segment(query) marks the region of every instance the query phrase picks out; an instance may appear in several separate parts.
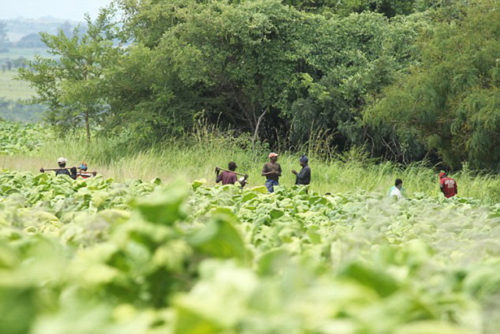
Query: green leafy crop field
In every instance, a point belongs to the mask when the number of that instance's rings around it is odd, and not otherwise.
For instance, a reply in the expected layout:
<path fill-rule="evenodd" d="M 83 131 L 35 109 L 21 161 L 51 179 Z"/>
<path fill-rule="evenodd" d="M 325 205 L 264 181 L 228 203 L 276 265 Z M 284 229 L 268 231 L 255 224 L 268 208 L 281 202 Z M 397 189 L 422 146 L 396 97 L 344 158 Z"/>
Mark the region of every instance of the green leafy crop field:
<path fill-rule="evenodd" d="M 441 200 L 418 198 L 397 202 L 367 193 L 350 193 L 322 196 L 297 188 L 280 188 L 274 195 L 267 194 L 264 187 L 242 190 L 234 186 L 210 187 L 200 182 L 163 185 L 157 178 L 151 182 L 136 180 L 121 183 L 99 177 L 78 181 L 46 174 L 3 171 L 0 175 L 0 332 L 7 333 L 393 333 L 496 333 L 499 328 L 500 258 L 500 205 L 485 205 L 474 199 Z"/>
<path fill-rule="evenodd" d="M 0 155 L 12 155 L 20 153 L 27 153 L 35 151 L 43 145 L 50 136 L 50 132 L 41 125 L 32 123 L 24 124 L 12 122 L 0 122 Z"/>

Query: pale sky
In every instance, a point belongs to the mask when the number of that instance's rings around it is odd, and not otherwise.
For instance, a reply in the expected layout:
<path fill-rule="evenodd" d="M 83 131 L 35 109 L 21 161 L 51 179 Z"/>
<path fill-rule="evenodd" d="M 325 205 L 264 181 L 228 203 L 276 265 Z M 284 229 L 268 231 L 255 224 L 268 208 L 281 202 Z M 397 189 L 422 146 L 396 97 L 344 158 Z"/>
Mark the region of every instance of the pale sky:
<path fill-rule="evenodd" d="M 0 19 L 13 19 L 18 17 L 31 18 L 37 18 L 50 16 L 56 18 L 74 21 L 82 21 L 85 13 L 89 13 L 93 19 L 96 17 L 99 8 L 106 6 L 112 1 L 110 0 L 0 0 Z"/>

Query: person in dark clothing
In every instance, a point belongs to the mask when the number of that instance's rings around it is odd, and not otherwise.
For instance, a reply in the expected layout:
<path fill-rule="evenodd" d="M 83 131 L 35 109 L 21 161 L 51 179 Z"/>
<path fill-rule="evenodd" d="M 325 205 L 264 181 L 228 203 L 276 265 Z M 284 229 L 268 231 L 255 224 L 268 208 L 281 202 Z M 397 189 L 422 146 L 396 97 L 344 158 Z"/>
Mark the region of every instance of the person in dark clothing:
<path fill-rule="evenodd" d="M 72 179 L 76 179 L 77 173 L 77 171 L 75 167 L 71 168 L 71 170 L 69 170 L 66 168 L 66 164 L 67 160 L 65 158 L 61 157 L 62 158 L 59 158 L 57 162 L 58 162 L 59 170 L 58 168 L 55 172 L 56 176 L 61 175 L 66 175 L 72 178 Z"/>
<path fill-rule="evenodd" d="M 223 185 L 231 184 L 235 184 L 237 181 L 237 176 L 235 172 L 237 166 L 235 162 L 231 161 L 230 163 L 229 161 L 228 167 L 229 171 L 222 171 L 222 173 L 219 172 L 221 172 L 220 168 L 216 168 L 216 175 L 217 173 L 216 179 L 216 183 L 222 182 Z"/>
<path fill-rule="evenodd" d="M 281 167 L 279 163 L 277 163 L 278 158 L 278 154 L 273 152 L 268 155 L 270 162 L 266 163 L 263 167 L 261 175 L 266 177 L 266 181 L 265 184 L 267 189 L 269 193 L 274 193 L 274 186 L 279 185 L 279 178 L 282 173 Z"/>
<path fill-rule="evenodd" d="M 292 170 L 292 174 L 296 175 L 296 184 L 299 185 L 308 185 L 310 184 L 311 176 L 311 171 L 309 166 L 308 165 L 308 160 L 307 156 L 303 155 L 300 159 L 300 164 L 302 167 L 301 171 L 299 172 Z"/>

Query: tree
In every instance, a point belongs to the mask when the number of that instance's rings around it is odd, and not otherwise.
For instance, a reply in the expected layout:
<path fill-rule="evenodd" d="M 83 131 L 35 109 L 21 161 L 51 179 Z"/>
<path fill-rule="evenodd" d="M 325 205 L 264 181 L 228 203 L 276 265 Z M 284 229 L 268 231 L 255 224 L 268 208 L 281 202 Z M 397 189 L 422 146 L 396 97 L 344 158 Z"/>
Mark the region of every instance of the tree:
<path fill-rule="evenodd" d="M 301 10 L 317 12 L 323 13 L 328 12 L 332 12 L 344 16 L 348 16 L 353 13 L 372 12 L 380 13 L 388 17 L 393 17 L 397 15 L 407 15 L 419 10 L 424 10 L 432 5 L 425 0 L 407 0 L 403 1 L 399 0 L 324 0 L 283 0 L 283 3 L 289 5 L 293 6 Z"/>
<path fill-rule="evenodd" d="M 368 140 L 372 153 L 380 153 L 373 150 L 381 144 L 375 141 L 370 128 L 365 126 L 361 120 L 363 111 L 381 91 L 383 87 L 392 84 L 398 71 L 405 69 L 412 60 L 414 51 L 413 44 L 425 21 L 418 18 L 389 20 L 380 14 L 373 13 L 351 14 L 344 18 L 333 17 L 327 20 L 322 18 L 317 24 L 308 26 L 302 43 L 304 63 L 292 77 L 281 106 L 284 115 L 291 120 L 290 134 L 292 143 L 299 145 L 307 141 L 311 131 L 331 132 L 334 140 L 330 143 L 342 150 L 347 149 L 352 145 L 364 145 Z"/>
<path fill-rule="evenodd" d="M 189 1 L 172 9 L 173 4 L 162 6 L 153 1 L 146 1 L 151 6 L 139 8 L 131 28 L 138 37 L 137 41 L 145 44 L 132 48 L 127 57 L 133 61 L 133 55 L 149 56 L 153 63 L 149 77 L 152 81 L 148 95 L 142 97 L 148 101 L 137 100 L 135 104 L 141 108 L 143 120 L 149 121 L 152 127 L 165 134 L 161 129 L 190 127 L 196 115 L 201 113 L 212 122 L 222 122 L 238 129 L 258 134 L 258 125 L 265 123 L 260 116 L 275 113 L 281 94 L 295 70 L 298 62 L 294 49 L 303 15 L 294 9 L 283 5 L 277 0 L 266 1 L 249 1 L 233 4 L 223 1 L 214 1 L 202 4 Z M 151 27 L 148 31 L 140 28 L 149 24 L 152 17 L 170 17 L 158 27 Z M 124 77 L 118 71 L 129 68 L 120 65 L 114 77 Z M 142 25 L 137 22 L 139 18 L 146 20 Z M 113 112 L 117 112 L 116 104 L 112 105 Z M 145 111 L 143 105 L 149 106 Z M 109 84 L 114 87 L 119 85 Z"/>
<path fill-rule="evenodd" d="M 67 35 L 61 30 L 57 35 L 42 33 L 41 38 L 48 48 L 53 58 L 38 57 L 29 63 L 29 68 L 20 70 L 20 78 L 29 82 L 36 90 L 39 96 L 33 102 L 46 104 L 49 108 L 46 114 L 46 119 L 51 123 L 58 126 L 61 130 L 74 129 L 83 124 L 85 129 L 87 140 L 91 141 L 91 122 L 95 123 L 102 117 L 106 104 L 105 99 L 101 93 L 102 78 L 104 66 L 118 55 L 120 49 L 113 46 L 111 33 L 113 26 L 110 20 L 109 11 L 103 10 L 96 21 L 92 22 L 90 17 L 86 17 L 87 25 L 87 31 L 81 35 L 78 28 L 74 29 L 72 37 Z"/>
<path fill-rule="evenodd" d="M 426 35 L 420 43 L 421 55 L 421 63 L 411 69 L 410 73 L 401 77 L 396 84 L 385 91 L 385 96 L 365 116 L 366 121 L 373 124 L 389 124 L 400 133 L 413 132 L 429 152 L 435 152 L 451 168 L 459 168 L 462 162 L 468 162 L 470 167 L 500 170 L 500 139 L 498 135 L 500 131 L 500 69 L 499 65 L 500 51 L 500 14 L 497 9 L 495 1 L 485 0 L 477 0 L 459 9 L 460 16 L 450 20 L 448 15 L 443 16 L 444 20 L 436 24 Z"/>
<path fill-rule="evenodd" d="M 370 139 L 373 153 L 380 146 L 370 128 L 362 123 L 362 111 L 381 92 L 381 88 L 392 83 L 397 72 L 406 68 L 413 60 L 414 42 L 426 20 L 425 16 L 416 14 L 411 17 L 399 17 L 389 20 L 385 15 L 369 12 L 342 17 L 335 15 L 319 15 L 296 10 L 301 7 L 296 1 L 291 8 L 280 1 L 168 1 L 148 0 L 139 2 L 120 1 L 122 10 L 126 13 L 123 24 L 122 37 L 133 44 L 107 72 L 112 124 L 134 124 L 153 139 L 181 133 L 192 126 L 195 119 L 201 115 L 212 124 L 226 125 L 233 129 L 251 132 L 256 140 L 259 135 L 270 141 L 276 136 L 290 138 L 296 146 L 307 142 L 311 129 L 335 132 L 335 139 L 329 144 L 344 149 L 353 144 L 362 145 Z M 318 0 L 302 4 L 321 4 Z M 135 78 L 133 82 L 128 81 L 130 74 Z"/>

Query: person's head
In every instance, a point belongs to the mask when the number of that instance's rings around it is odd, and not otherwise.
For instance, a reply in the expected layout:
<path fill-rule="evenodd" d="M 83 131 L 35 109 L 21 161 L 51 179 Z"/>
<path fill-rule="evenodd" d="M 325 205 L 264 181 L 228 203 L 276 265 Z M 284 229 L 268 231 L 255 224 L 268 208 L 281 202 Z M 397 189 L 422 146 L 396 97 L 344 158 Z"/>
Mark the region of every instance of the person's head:
<path fill-rule="evenodd" d="M 269 157 L 270 161 L 272 162 L 276 162 L 278 159 L 278 154 L 277 154 L 273 152 L 271 152 L 268 157 Z"/>
<path fill-rule="evenodd" d="M 441 172 L 439 175 L 440 179 L 446 177 L 447 176 L 446 172 Z"/>
<path fill-rule="evenodd" d="M 300 165 L 303 167 L 307 165 L 308 163 L 308 159 L 306 155 L 302 155 L 299 161 L 300 161 Z"/>
<path fill-rule="evenodd" d="M 59 166 L 59 167 L 64 168 L 66 165 L 67 160 L 63 157 L 60 157 L 57 161 L 57 162 Z"/>
<path fill-rule="evenodd" d="M 235 171 L 237 167 L 236 163 L 232 161 L 228 163 L 228 169 L 231 171 Z"/>
<path fill-rule="evenodd" d="M 399 189 L 403 188 L 402 187 L 402 186 L 403 181 L 402 180 L 398 178 L 398 179 L 395 180 L 395 186 Z"/>
<path fill-rule="evenodd" d="M 84 162 L 82 162 L 80 166 L 80 169 L 83 171 L 87 171 L 88 167 L 86 163 Z"/>

